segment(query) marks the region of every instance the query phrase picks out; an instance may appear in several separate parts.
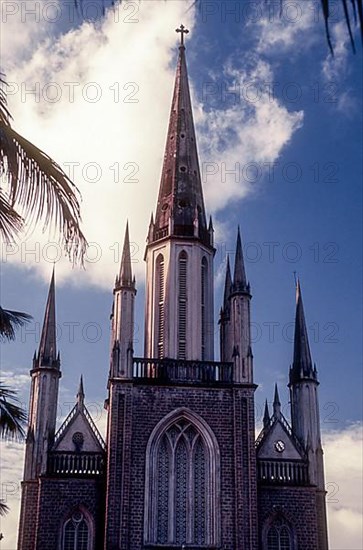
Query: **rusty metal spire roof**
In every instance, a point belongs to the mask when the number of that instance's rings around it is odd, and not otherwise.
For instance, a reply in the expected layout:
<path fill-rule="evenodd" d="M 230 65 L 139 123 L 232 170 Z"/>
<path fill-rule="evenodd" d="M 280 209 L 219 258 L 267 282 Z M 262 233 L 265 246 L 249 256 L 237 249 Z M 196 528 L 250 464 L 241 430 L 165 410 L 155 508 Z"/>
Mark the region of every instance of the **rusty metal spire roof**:
<path fill-rule="evenodd" d="M 293 364 L 290 370 L 290 383 L 298 381 L 304 378 L 317 378 L 316 370 L 312 362 L 307 331 L 300 284 L 299 280 L 297 280 L 296 289 L 296 308 L 295 323 L 294 346 Z"/>
<path fill-rule="evenodd" d="M 48 366 L 59 366 L 59 361 L 57 360 L 56 339 L 56 328 L 55 305 L 55 270 L 53 266 L 53 270 L 48 295 L 45 312 L 43 325 L 36 364 L 37 367 Z"/>
<path fill-rule="evenodd" d="M 181 35 L 175 81 L 161 179 L 152 240 L 156 240 L 168 236 L 178 236 L 195 237 L 207 240 L 209 245 L 209 233 L 207 227 L 195 132 L 189 86 L 184 43 L 184 34 L 188 32 L 182 24 L 180 29 L 176 29 Z"/>

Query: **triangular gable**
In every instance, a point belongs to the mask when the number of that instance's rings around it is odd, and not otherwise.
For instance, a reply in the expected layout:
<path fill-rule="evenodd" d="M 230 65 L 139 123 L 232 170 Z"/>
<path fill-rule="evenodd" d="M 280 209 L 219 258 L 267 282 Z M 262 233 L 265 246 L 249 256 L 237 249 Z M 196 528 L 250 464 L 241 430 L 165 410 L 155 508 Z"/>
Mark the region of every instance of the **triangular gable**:
<path fill-rule="evenodd" d="M 76 405 L 72 410 L 59 429 L 56 435 L 54 445 L 52 451 L 73 452 L 77 450 L 84 452 L 95 452 L 99 453 L 105 451 L 105 444 L 85 406 L 80 407 Z M 83 439 L 83 442 L 80 446 L 79 444 Z"/>
<path fill-rule="evenodd" d="M 257 458 L 260 459 L 296 460 L 301 460 L 305 458 L 303 450 L 295 439 L 291 435 L 285 427 L 283 423 L 277 418 L 270 427 L 263 435 L 258 445 Z"/>

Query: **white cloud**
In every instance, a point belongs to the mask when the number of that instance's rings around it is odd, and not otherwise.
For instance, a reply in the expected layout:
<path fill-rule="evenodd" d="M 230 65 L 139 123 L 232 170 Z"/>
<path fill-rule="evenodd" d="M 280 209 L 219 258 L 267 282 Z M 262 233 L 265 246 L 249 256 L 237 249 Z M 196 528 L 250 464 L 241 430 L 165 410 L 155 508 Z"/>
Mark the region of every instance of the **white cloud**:
<path fill-rule="evenodd" d="M 75 162 L 73 176 L 82 193 L 83 229 L 90 243 L 97 243 L 89 249 L 87 271 L 76 277 L 66 260 L 57 265 L 57 281 L 67 280 L 74 284 L 94 284 L 109 289 L 117 272 L 126 218 L 130 220 L 131 239 L 134 243 L 134 265 L 139 282 L 145 273 L 142 260 L 149 217 L 156 203 L 175 68 L 169 64 L 175 53 L 174 23 L 181 20 L 193 30 L 195 11 L 185 11 L 185 2 L 140 2 L 137 14 L 138 24 L 127 24 L 121 19 L 117 24 L 112 10 L 98 26 L 85 22 L 78 28 L 56 38 L 49 36 L 39 45 L 36 41 L 32 56 L 25 62 L 12 65 L 7 79 L 15 84 L 8 101 L 15 120 L 14 128 L 46 151 L 62 165 Z M 199 124 L 201 161 L 216 163 L 218 174 L 207 178 L 205 189 L 207 207 L 212 213 L 225 206 L 230 200 L 243 198 L 254 189 L 245 178 L 227 177 L 226 182 L 221 181 L 222 162 L 227 169 L 239 163 L 242 169 L 249 163 L 274 162 L 301 123 L 303 114 L 290 112 L 264 91 L 255 103 L 235 105 L 206 113 L 201 104 L 195 101 L 195 110 Z M 57 259 L 61 248 L 47 246 L 49 235 L 42 235 L 39 229 L 20 243 L 18 253 L 10 256 L 11 260 L 31 267 L 48 279 L 52 260 Z M 227 69 L 243 83 L 252 79 L 259 84 L 271 70 L 267 63 L 257 62 L 248 73 L 235 66 Z M 25 92 L 36 87 L 36 96 Z M 96 103 L 91 101 L 97 94 L 101 97 Z M 35 249 L 37 253 L 26 255 L 26 251 Z M 74 100 L 69 100 L 74 86 Z M 60 100 L 52 102 L 58 93 Z"/>
<path fill-rule="evenodd" d="M 363 448 L 362 423 L 357 423 L 341 431 L 327 432 L 324 437 L 324 450 L 326 477 L 328 517 L 330 545 L 331 550 L 360 550 L 362 546 L 363 518 L 362 479 L 363 464 L 362 450 Z"/>
<path fill-rule="evenodd" d="M 298 53 L 302 47 L 307 48 L 312 46 L 316 39 L 316 37 L 312 31 L 315 23 L 316 26 L 318 4 L 312 1 L 294 2 L 284 0 L 281 4 L 276 2 L 266 3 L 263 12 L 264 16 L 259 19 L 256 26 L 259 37 L 258 41 L 257 50 L 260 53 L 283 52 L 289 50 L 289 51 L 299 43 Z"/>

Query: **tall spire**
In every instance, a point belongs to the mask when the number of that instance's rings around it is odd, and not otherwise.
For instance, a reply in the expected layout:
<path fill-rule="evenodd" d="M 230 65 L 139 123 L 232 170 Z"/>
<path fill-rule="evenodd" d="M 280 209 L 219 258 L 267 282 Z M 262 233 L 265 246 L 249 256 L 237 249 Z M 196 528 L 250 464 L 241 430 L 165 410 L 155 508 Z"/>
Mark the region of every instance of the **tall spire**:
<path fill-rule="evenodd" d="M 154 241 L 167 236 L 175 235 L 190 237 L 196 236 L 210 245 L 210 237 L 208 233 L 202 188 L 190 94 L 184 44 L 184 39 L 180 45 L 176 73 L 175 82 L 161 178 L 155 221 Z M 181 33 L 182 39 L 187 31 L 182 25 L 177 31 Z"/>
<path fill-rule="evenodd" d="M 235 261 L 234 271 L 233 286 L 233 292 L 249 292 L 249 285 L 247 282 L 244 263 L 240 230 L 239 225 L 238 227 Z"/>
<path fill-rule="evenodd" d="M 274 396 L 273 407 L 273 411 L 274 417 L 278 418 L 281 414 L 281 404 L 279 396 L 277 384 L 275 384 Z"/>
<path fill-rule="evenodd" d="M 293 364 L 290 373 L 290 382 L 294 382 L 304 378 L 311 378 L 316 379 L 316 369 L 314 369 L 311 357 L 304 311 L 300 283 L 297 279 L 296 290 L 296 310 L 295 323 L 294 346 L 294 351 Z"/>
<path fill-rule="evenodd" d="M 127 221 L 125 233 L 123 249 L 121 262 L 119 276 L 117 280 L 117 285 L 122 286 L 129 287 L 133 287 L 133 282 L 131 262 L 130 244 L 129 237 L 129 230 L 128 221 Z"/>
<path fill-rule="evenodd" d="M 78 391 L 76 397 L 77 399 L 77 403 L 78 407 L 82 407 L 84 403 L 84 398 L 85 398 L 83 382 L 83 377 L 81 374 L 80 381 Z"/>
<path fill-rule="evenodd" d="M 48 295 L 45 312 L 43 325 L 37 358 L 36 362 L 38 367 L 45 366 L 56 366 L 57 362 L 56 337 L 56 327 L 55 304 L 55 270 L 53 266 L 53 270 Z"/>
<path fill-rule="evenodd" d="M 263 420 L 263 424 L 265 431 L 270 425 L 270 416 L 267 399 L 266 398 L 265 404 Z"/>
<path fill-rule="evenodd" d="M 229 255 L 227 255 L 227 263 L 225 281 L 224 292 L 223 307 L 224 311 L 228 310 L 229 306 L 229 298 L 231 293 L 232 283 L 231 273 L 230 266 Z"/>

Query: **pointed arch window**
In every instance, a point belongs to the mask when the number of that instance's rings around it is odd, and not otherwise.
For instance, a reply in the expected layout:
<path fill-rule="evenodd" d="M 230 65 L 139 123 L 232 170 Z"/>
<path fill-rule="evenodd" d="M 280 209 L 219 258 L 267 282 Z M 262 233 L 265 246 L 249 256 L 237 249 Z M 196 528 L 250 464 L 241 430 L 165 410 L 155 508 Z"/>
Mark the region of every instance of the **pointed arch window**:
<path fill-rule="evenodd" d="M 164 257 L 160 253 L 156 260 L 156 308 L 155 306 L 156 314 L 156 339 L 157 355 L 160 359 L 164 357 L 164 318 L 165 310 L 164 306 L 165 296 L 165 276 Z"/>
<path fill-rule="evenodd" d="M 90 523 L 83 512 L 80 510 L 75 510 L 72 514 L 65 522 L 63 526 L 62 541 L 62 550 L 91 550 L 91 536 Z"/>
<path fill-rule="evenodd" d="M 179 255 L 178 264 L 178 359 L 186 359 L 187 353 L 186 347 L 187 345 L 187 278 L 188 258 L 186 252 L 182 251 Z"/>
<path fill-rule="evenodd" d="M 289 524 L 281 517 L 280 517 L 271 522 L 266 531 L 265 550 L 294 550 L 293 540 L 293 536 L 291 528 Z"/>
<path fill-rule="evenodd" d="M 204 256 L 201 263 L 201 357 L 204 361 L 206 357 L 207 335 L 207 294 L 208 268 L 208 264 L 207 260 Z"/>
<path fill-rule="evenodd" d="M 218 446 L 208 427 L 192 419 L 190 415 L 182 415 L 157 427 L 151 437 L 148 445 L 146 465 L 145 520 L 145 543 L 165 545 L 178 545 L 189 544 L 200 549 L 218 544 L 219 530 L 219 503 L 217 499 L 219 478 L 219 455 Z"/>

